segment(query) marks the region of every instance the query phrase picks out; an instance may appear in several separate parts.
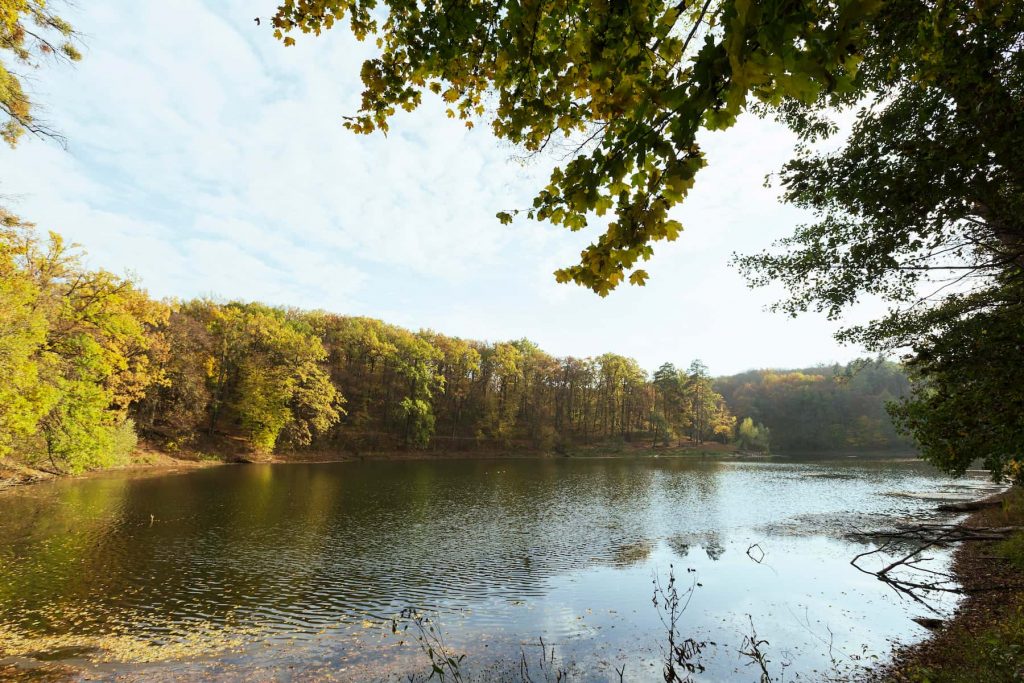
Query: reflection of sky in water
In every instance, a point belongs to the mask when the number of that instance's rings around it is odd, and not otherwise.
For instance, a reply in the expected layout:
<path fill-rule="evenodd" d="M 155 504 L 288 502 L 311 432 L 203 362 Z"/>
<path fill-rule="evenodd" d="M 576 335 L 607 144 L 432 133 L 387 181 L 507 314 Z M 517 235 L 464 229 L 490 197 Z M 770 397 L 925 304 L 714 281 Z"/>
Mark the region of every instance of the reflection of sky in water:
<path fill-rule="evenodd" d="M 380 624 L 408 605 L 433 613 L 453 646 L 479 664 L 514 655 L 541 635 L 560 655 L 614 676 L 613 667 L 627 664 L 627 680 L 659 680 L 657 661 L 663 630 L 651 602 L 653 577 L 674 568 L 681 588 L 700 582 L 680 625 L 684 635 L 715 642 L 704 657 L 708 680 L 727 679 L 737 669 L 750 677 L 737 653 L 752 618 L 775 666 L 788 662 L 787 675 L 823 670 L 831 654 L 847 666 L 865 653 L 885 656 L 890 639 L 917 638 L 924 632 L 908 618 L 923 611 L 849 565 L 850 557 L 866 548 L 845 539 L 850 530 L 880 528 L 902 518 L 934 514 L 935 498 L 975 498 L 985 490 L 982 479 L 950 481 L 915 463 L 720 463 L 665 459 L 449 461 L 230 467 L 148 479 L 109 477 L 36 486 L 0 499 L 0 624 L 24 637 L 49 634 L 72 638 L 101 630 L 159 642 L 185 637 L 199 625 L 261 633 L 250 647 L 179 668 L 135 666 L 140 675 L 229 671 L 238 666 L 260 671 L 359 671 L 370 665 L 398 671 L 423 663 Z M 755 542 L 766 556 L 757 564 L 745 552 Z"/>

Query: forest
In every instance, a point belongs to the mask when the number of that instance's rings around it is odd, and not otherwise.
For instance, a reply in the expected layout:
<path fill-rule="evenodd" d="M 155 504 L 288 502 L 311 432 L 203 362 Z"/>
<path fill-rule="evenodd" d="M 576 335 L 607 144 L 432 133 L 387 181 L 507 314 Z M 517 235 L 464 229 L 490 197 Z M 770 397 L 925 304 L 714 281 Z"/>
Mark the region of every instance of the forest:
<path fill-rule="evenodd" d="M 125 462 L 141 439 L 167 452 L 208 449 L 227 454 L 317 451 L 354 455 L 408 449 L 566 452 L 579 445 L 632 442 L 654 447 L 715 441 L 757 451 L 909 448 L 895 432 L 884 405 L 908 391 L 908 381 L 896 365 L 880 361 L 790 372 L 756 371 L 716 380 L 698 359 L 683 368 L 667 362 L 650 374 L 633 359 L 609 352 L 594 358 L 554 357 L 527 339 L 493 342 L 460 339 L 429 330 L 414 332 L 374 319 L 240 302 L 155 301 L 134 281 L 83 267 L 81 251 L 52 233 L 44 240 L 34 227 L 5 212 L 0 247 L 0 330 L 0 454 L 54 472 L 79 472 Z"/>
<path fill-rule="evenodd" d="M 785 371 L 767 370 L 753 371 L 716 379 L 714 385 L 734 414 L 750 419 L 755 427 L 762 425 L 769 430 L 771 450 L 787 453 L 849 450 L 856 451 L 913 450 L 913 441 L 897 429 L 885 407 L 910 393 L 910 382 L 900 365 L 880 359 L 866 359 L 843 366 L 817 367 Z"/>

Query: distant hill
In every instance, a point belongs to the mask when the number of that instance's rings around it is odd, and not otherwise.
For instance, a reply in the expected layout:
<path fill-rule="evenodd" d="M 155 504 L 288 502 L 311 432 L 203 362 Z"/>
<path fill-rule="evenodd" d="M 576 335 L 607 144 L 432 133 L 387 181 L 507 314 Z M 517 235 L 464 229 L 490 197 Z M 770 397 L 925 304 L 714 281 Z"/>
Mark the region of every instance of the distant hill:
<path fill-rule="evenodd" d="M 750 418 L 770 430 L 770 443 L 772 452 L 848 451 L 855 450 L 913 450 L 913 442 L 897 433 L 885 408 L 886 403 L 909 392 L 909 382 L 900 365 L 882 360 L 859 360 L 846 366 L 834 365 L 791 370 L 754 370 L 714 380 L 714 387 L 723 397 L 738 419 Z"/>

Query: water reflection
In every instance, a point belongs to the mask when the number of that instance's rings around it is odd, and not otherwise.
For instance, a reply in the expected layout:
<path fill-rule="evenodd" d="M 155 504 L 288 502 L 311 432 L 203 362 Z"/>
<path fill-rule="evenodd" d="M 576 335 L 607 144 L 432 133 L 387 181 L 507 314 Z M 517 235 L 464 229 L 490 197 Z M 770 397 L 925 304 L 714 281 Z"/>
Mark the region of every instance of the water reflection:
<path fill-rule="evenodd" d="M 847 565 L 853 546 L 844 536 L 850 529 L 926 513 L 933 503 L 891 493 L 918 492 L 974 497 L 981 482 L 953 483 L 914 463 L 745 463 L 624 459 L 371 462 L 315 465 L 225 467 L 155 478 L 109 477 L 36 486 L 0 498 L 0 648 L 11 654 L 37 636 L 69 648 L 81 637 L 100 634 L 164 645 L 207 638 L 233 651 L 194 662 L 207 676 L 229 666 L 339 670 L 364 660 L 404 662 L 379 626 L 407 605 L 438 612 L 454 644 L 490 658 L 518 650 L 520 643 L 542 635 L 572 656 L 605 668 L 620 660 L 651 663 L 657 656 L 659 623 L 650 606 L 650 577 L 674 564 L 693 570 L 702 584 L 688 615 L 692 629 L 714 636 L 730 654 L 708 671 L 710 676 L 730 677 L 746 614 L 755 615 L 761 635 L 800 651 L 805 671 L 822 665 L 821 624 L 844 636 L 837 647 L 852 650 L 866 643 L 884 653 L 887 638 L 913 636 L 921 630 L 907 619 L 908 607 Z M 756 542 L 767 552 L 762 564 L 751 561 L 745 550 Z M 143 676 L 155 673 L 137 664 L 126 668 Z M 123 643 L 128 660 L 140 655 Z M 175 656 L 205 653 L 184 649 Z"/>

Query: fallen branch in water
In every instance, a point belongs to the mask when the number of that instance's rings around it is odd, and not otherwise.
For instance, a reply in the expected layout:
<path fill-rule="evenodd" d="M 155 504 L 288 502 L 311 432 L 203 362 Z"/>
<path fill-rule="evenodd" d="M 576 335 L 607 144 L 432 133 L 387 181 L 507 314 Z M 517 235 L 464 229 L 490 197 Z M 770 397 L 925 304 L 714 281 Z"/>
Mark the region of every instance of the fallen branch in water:
<path fill-rule="evenodd" d="M 970 512 L 1000 507 L 1002 503 L 1001 499 L 989 500 L 991 499 L 984 499 L 974 501 L 939 504 L 936 509 L 941 512 Z"/>
<path fill-rule="evenodd" d="M 754 543 L 749 546 L 746 552 L 747 556 L 753 561 L 758 564 L 760 564 L 764 561 L 766 554 L 763 548 L 758 543 Z"/>
<path fill-rule="evenodd" d="M 868 532 L 858 530 L 848 535 L 853 538 L 883 538 L 891 540 L 913 540 L 932 545 L 942 546 L 967 541 L 993 541 L 1004 540 L 1015 532 L 1024 528 L 1019 526 L 991 527 L 968 527 L 956 524 L 919 524 L 915 525 L 899 526 L 885 532 Z"/>
<path fill-rule="evenodd" d="M 990 591 L 1020 589 L 1022 586 L 978 586 L 966 587 L 960 584 L 953 574 L 937 571 L 920 565 L 934 558 L 922 556 L 925 551 L 935 548 L 944 548 L 957 543 L 1005 540 L 1022 527 L 1017 526 L 997 527 L 967 527 L 956 524 L 920 524 L 901 527 L 883 533 L 858 531 L 850 536 L 865 538 L 886 538 L 885 542 L 873 549 L 856 555 L 849 563 L 863 573 L 873 575 L 902 596 L 909 597 L 933 612 L 938 612 L 922 597 L 932 592 L 949 593 L 962 595 Z M 894 551 L 900 547 L 906 548 L 907 543 L 914 543 L 913 548 L 879 570 L 871 570 L 861 566 L 860 562 L 871 556 Z"/>

